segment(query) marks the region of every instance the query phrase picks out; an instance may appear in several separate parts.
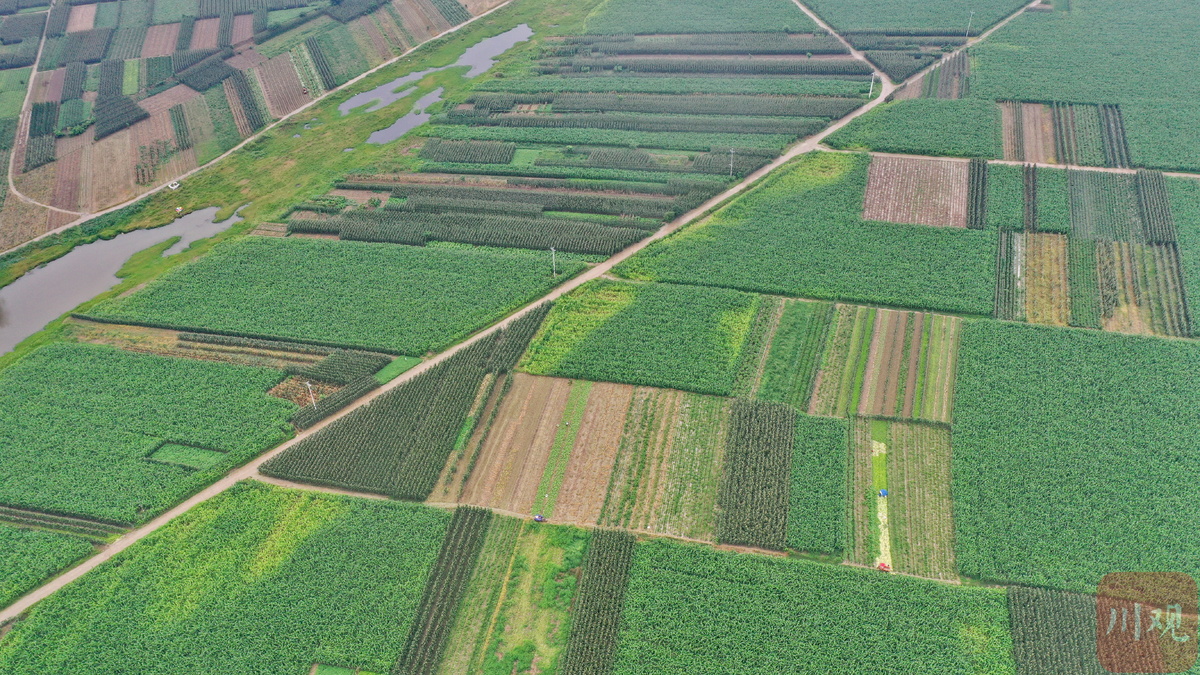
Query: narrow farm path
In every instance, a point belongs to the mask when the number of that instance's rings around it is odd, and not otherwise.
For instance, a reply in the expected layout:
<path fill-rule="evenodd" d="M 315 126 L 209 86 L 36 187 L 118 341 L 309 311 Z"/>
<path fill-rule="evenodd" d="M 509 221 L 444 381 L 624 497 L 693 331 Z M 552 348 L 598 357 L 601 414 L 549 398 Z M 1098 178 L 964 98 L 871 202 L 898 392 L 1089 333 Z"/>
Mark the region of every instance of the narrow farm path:
<path fill-rule="evenodd" d="M 17 155 L 17 147 L 26 145 L 27 140 L 21 130 L 27 129 L 30 122 L 31 112 L 31 101 L 38 72 L 37 68 L 44 50 L 46 39 L 45 29 L 43 31 L 35 59 L 34 65 L 31 69 L 25 97 L 22 106 L 17 127 L 17 142 L 9 154 L 7 173 L 8 190 L 10 195 L 14 195 L 21 201 L 54 211 L 71 215 L 84 215 L 80 212 L 67 210 L 42 203 L 23 194 L 17 189 L 14 179 L 14 167 Z M 50 7 L 46 11 L 48 17 L 56 2 L 63 2 L 67 0 L 52 0 Z M 46 233 L 38 237 L 45 236 L 51 233 Z"/>
<path fill-rule="evenodd" d="M 1034 166 L 1039 168 L 1056 169 L 1068 169 L 1130 175 L 1138 173 L 1139 169 L 1135 168 L 1124 168 L 1077 165 L 1069 165 L 1053 163 L 1030 162 L 1015 160 L 987 159 L 988 164 L 1015 166 Z M 870 151 L 866 153 L 872 156 L 917 159 L 937 160 L 967 162 L 970 158 L 962 157 L 923 155 Z M 1200 178 L 1200 173 L 1194 173 L 1174 171 L 1162 171 L 1164 176 L 1183 178 L 1196 180 Z M 818 149 L 825 152 L 845 154 L 862 154 L 858 151 L 834 149 L 821 143 Z"/>
<path fill-rule="evenodd" d="M 430 42 L 454 33 L 507 6 L 516 0 L 506 0 L 500 5 L 432 37 L 397 56 L 365 72 L 267 125 L 257 132 L 249 136 L 229 150 L 208 162 L 157 186 L 147 190 L 126 201 L 96 212 L 84 213 L 64 210 L 38 202 L 21 194 L 16 190 L 13 176 L 15 151 L 10 157 L 7 177 L 10 191 L 26 202 L 57 211 L 81 216 L 71 222 L 0 252 L 0 256 L 31 243 L 58 233 L 94 218 L 127 207 L 148 196 L 167 189 L 170 182 L 180 182 L 220 161 L 291 118 L 303 112 L 334 94 L 344 91 L 360 81 L 408 56 Z M 30 98 L 32 94 L 33 77 L 31 77 L 22 114 L 23 122 L 28 123 Z M 35 74 L 46 39 L 44 33 L 34 68 Z M 62 2 L 67 0 L 51 0 L 55 2 Z"/>
<path fill-rule="evenodd" d="M 502 320 L 412 368 L 388 383 L 359 399 L 340 411 L 232 472 L 156 518 L 124 535 L 99 553 L 24 596 L 0 611 L 0 625 L 12 620 L 31 607 L 196 506 L 224 492 L 240 481 L 257 477 L 261 465 L 380 396 L 404 384 L 470 346 L 512 323 L 540 304 L 557 299 L 590 281 L 605 277 L 615 267 L 651 244 L 708 215 L 727 202 L 750 189 L 773 171 L 796 157 L 818 149 L 824 139 L 858 117 L 881 105 L 897 87 L 885 77 L 878 96 L 820 132 L 801 141 L 777 159 L 747 176 L 740 182 L 696 208 L 668 223 L 651 235 L 576 276 Z M 1008 21 L 1010 17 L 982 35 L 980 40 Z M 377 68 L 348 83 L 352 83 L 374 72 Z M 507 6 L 507 2 L 490 11 Z"/>

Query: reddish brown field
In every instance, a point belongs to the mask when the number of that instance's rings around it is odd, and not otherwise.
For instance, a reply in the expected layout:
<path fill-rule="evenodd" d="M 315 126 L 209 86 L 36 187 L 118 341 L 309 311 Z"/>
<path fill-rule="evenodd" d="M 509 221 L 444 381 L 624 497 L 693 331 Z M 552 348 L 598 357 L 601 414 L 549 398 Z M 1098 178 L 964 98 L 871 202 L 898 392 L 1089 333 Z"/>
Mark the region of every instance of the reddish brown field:
<path fill-rule="evenodd" d="M 571 385 L 569 380 L 531 376 L 517 372 L 513 377 L 512 386 L 500 405 L 498 414 L 484 443 L 475 466 L 464 488 L 460 502 L 528 514 L 532 508 L 566 404 Z"/>
<path fill-rule="evenodd" d="M 62 91 L 65 78 L 65 67 L 53 71 L 38 73 L 34 86 L 33 101 L 38 102 L 57 102 L 61 100 Z"/>
<path fill-rule="evenodd" d="M 1031 103 L 1021 104 L 1024 148 L 1024 160 L 1029 162 L 1042 163 L 1055 163 L 1055 146 L 1054 142 L 1053 121 L 1050 109 L 1041 104 Z"/>
<path fill-rule="evenodd" d="M 410 0 L 419 10 L 422 14 L 426 16 L 434 28 L 434 34 L 442 33 L 448 30 L 452 27 L 437 9 L 430 0 Z"/>
<path fill-rule="evenodd" d="M 169 56 L 175 51 L 180 28 L 180 23 L 157 25 L 150 26 L 142 47 L 141 58 Z"/>
<path fill-rule="evenodd" d="M 97 4 L 87 4 L 85 5 L 76 5 L 71 7 L 66 30 L 68 33 L 85 31 L 90 30 L 94 27 L 94 21 L 97 9 Z"/>
<path fill-rule="evenodd" d="M 132 131 L 127 129 L 101 139 L 94 144 L 90 167 L 86 166 L 82 169 L 89 172 L 91 176 L 93 200 L 91 211 L 99 210 L 125 201 L 136 195 L 136 189 L 134 167 L 136 163 L 137 149 L 132 142 Z"/>
<path fill-rule="evenodd" d="M 251 40 L 254 34 L 253 23 L 253 14 L 241 14 L 234 17 L 233 27 L 231 40 L 234 45 Z"/>
<path fill-rule="evenodd" d="M 472 16 L 477 16 L 502 4 L 505 0 L 461 0 L 461 3 Z"/>
<path fill-rule="evenodd" d="M 267 59 L 259 53 L 252 47 L 238 53 L 226 60 L 227 64 L 240 70 L 246 70 L 265 63 Z"/>
<path fill-rule="evenodd" d="M 404 29 L 419 43 L 426 41 L 438 33 L 435 25 L 421 10 L 413 0 L 392 0 L 393 5 L 401 17 Z"/>
<path fill-rule="evenodd" d="M 49 210 L 26 202 L 10 194 L 0 212 L 0 249 L 7 249 L 23 243 L 47 231 L 50 227 L 48 219 Z"/>
<path fill-rule="evenodd" d="M 73 146 L 68 141 L 73 139 L 59 139 L 56 149 L 57 161 L 57 173 L 50 204 L 56 207 L 73 211 L 80 210 L 80 175 L 82 167 L 84 153 L 82 148 L 74 148 L 64 153 L 64 149 Z"/>
<path fill-rule="evenodd" d="M 169 110 L 173 106 L 185 103 L 201 95 L 185 85 L 177 85 L 169 89 L 139 101 L 139 105 L 152 115 Z"/>
<path fill-rule="evenodd" d="M 564 479 L 554 509 L 555 522 L 595 524 L 601 516 L 610 479 L 617 455 L 634 391 L 634 386 L 608 383 L 595 383 L 592 388 L 577 437 L 565 471 Z"/>
<path fill-rule="evenodd" d="M 223 90 L 229 105 L 237 128 L 239 133 L 243 138 L 249 136 L 252 132 L 246 117 L 244 109 L 230 79 L 226 79 L 223 84 Z"/>
<path fill-rule="evenodd" d="M 210 19 L 200 19 L 195 21 L 190 46 L 190 50 L 213 49 L 218 48 L 220 18 L 212 18 Z"/>
<path fill-rule="evenodd" d="M 934 226 L 966 228 L 967 216 L 968 163 L 964 161 L 933 159 L 873 156 L 869 170 L 868 185 L 864 201 L 863 219 Z"/>
<path fill-rule="evenodd" d="M 292 62 L 290 53 L 285 52 L 256 68 L 270 115 L 280 119 L 313 99 L 306 93 Z"/>

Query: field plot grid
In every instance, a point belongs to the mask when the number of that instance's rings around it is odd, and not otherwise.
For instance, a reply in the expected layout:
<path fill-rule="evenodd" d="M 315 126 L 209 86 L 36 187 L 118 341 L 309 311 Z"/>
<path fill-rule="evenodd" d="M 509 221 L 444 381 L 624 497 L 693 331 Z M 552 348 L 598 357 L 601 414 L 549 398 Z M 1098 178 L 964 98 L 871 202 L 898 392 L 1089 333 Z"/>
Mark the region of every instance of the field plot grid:
<path fill-rule="evenodd" d="M 966 228 L 967 221 L 968 162 L 951 160 L 874 156 L 870 164 L 867 189 L 864 201 L 863 220 L 869 220 L 936 226 Z"/>

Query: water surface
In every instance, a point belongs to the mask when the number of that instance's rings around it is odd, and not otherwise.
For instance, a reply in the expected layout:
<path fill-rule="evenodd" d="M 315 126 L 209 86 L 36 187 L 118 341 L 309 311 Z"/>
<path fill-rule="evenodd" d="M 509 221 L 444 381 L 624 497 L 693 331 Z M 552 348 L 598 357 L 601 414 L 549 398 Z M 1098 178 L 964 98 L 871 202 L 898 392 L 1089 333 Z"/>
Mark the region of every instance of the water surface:
<path fill-rule="evenodd" d="M 218 207 L 210 207 L 186 215 L 163 227 L 131 231 L 109 240 L 101 240 L 77 247 L 64 256 L 32 270 L 0 290 L 0 354 L 9 352 L 21 341 L 41 330 L 50 322 L 84 302 L 109 289 L 121 281 L 115 274 L 133 254 L 177 236 L 182 238 L 163 254 L 170 255 L 180 252 L 196 241 L 210 237 L 228 228 L 242 219 L 237 216 L 220 223 L 212 222 Z"/>

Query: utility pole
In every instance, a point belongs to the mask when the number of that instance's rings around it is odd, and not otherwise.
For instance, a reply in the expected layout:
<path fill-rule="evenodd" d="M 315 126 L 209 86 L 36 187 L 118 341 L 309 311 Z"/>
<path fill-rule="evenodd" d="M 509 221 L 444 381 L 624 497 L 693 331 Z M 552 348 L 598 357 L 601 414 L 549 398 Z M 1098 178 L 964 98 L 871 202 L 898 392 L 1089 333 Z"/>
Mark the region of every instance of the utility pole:
<path fill-rule="evenodd" d="M 973 16 L 975 12 L 973 9 L 970 13 L 970 16 L 967 29 L 965 37 L 969 43 L 970 37 L 970 32 L 973 21 Z"/>
<path fill-rule="evenodd" d="M 730 147 L 730 160 L 729 177 L 731 178 L 733 177 L 734 157 L 734 148 Z"/>
<path fill-rule="evenodd" d="M 873 88 L 876 77 L 876 73 L 872 71 L 872 77 L 870 85 L 870 89 L 868 97 L 869 100 L 873 98 Z"/>
<path fill-rule="evenodd" d="M 306 385 L 308 389 L 308 392 L 310 396 L 310 400 L 313 408 L 316 409 L 317 407 L 317 403 L 315 399 L 315 396 L 312 389 L 311 381 L 306 381 Z"/>
<path fill-rule="evenodd" d="M 556 250 L 553 246 L 550 249 L 552 256 L 552 276 L 555 277 L 557 276 L 556 267 Z"/>

